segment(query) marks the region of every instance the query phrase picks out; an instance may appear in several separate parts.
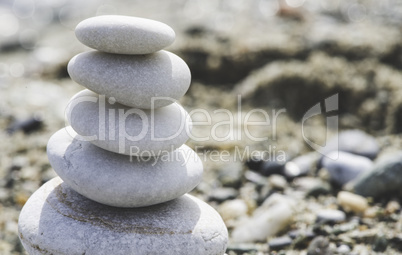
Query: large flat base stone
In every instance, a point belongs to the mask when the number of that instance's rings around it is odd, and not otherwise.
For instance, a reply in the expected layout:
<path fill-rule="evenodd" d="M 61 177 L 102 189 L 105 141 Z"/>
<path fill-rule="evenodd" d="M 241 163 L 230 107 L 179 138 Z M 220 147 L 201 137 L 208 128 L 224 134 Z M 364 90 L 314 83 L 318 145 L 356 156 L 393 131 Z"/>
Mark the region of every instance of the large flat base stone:
<path fill-rule="evenodd" d="M 102 205 L 86 198 L 71 189 L 57 177 L 44 184 L 39 190 L 35 192 L 27 202 L 21 212 L 19 220 L 19 236 L 26 250 L 32 255 L 40 254 L 69 255 L 96 255 L 125 254 L 142 255 L 146 254 L 183 255 L 195 254 L 216 255 L 221 255 L 225 253 L 228 237 L 227 230 L 219 214 L 209 205 L 190 195 L 186 195 L 166 203 L 142 208 L 119 208 Z"/>

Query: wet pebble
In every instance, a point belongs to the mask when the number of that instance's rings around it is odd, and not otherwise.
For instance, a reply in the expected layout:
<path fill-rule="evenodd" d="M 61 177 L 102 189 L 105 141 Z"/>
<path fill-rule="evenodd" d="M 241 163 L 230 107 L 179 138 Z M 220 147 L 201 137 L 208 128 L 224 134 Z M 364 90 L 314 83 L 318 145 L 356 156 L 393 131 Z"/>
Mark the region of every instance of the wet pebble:
<path fill-rule="evenodd" d="M 337 185 L 342 186 L 351 181 L 355 179 L 356 177 L 372 168 L 373 164 L 371 160 L 365 157 L 360 156 L 345 152 L 333 152 L 329 154 L 328 153 L 328 157 L 324 157 L 322 161 L 322 167 L 328 170 L 330 175 L 330 179 L 333 183 Z"/>

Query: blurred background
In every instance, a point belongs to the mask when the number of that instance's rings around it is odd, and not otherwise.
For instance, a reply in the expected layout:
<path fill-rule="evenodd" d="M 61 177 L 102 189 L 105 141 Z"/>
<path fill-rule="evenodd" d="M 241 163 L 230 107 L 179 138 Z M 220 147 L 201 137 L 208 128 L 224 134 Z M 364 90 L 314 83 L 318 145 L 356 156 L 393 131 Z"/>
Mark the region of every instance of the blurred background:
<path fill-rule="evenodd" d="M 274 126 L 253 126 L 249 131 L 256 137 L 268 137 L 265 141 L 252 141 L 245 136 L 243 123 L 236 118 L 234 127 L 243 136 L 221 141 L 210 139 L 202 142 L 188 141 L 202 156 L 214 151 L 227 151 L 233 156 L 248 150 L 269 152 L 270 160 L 250 159 L 250 155 L 225 161 L 205 159 L 204 181 L 192 193 L 206 201 L 220 212 L 231 234 L 228 254 L 397 254 L 402 252 L 402 226 L 399 188 L 402 184 L 401 154 L 391 154 L 401 149 L 402 115 L 402 35 L 402 1 L 394 0 L 319 0 L 183 0 L 161 1 L 118 0 L 114 1 L 96 0 L 0 0 L 0 254 L 26 254 L 18 239 L 17 222 L 20 210 L 31 194 L 45 182 L 56 176 L 46 158 L 46 144 L 51 135 L 65 125 L 64 110 L 70 98 L 84 88 L 70 80 L 66 69 L 68 61 L 75 55 L 88 49 L 75 38 L 74 29 L 79 22 L 93 16 L 109 14 L 136 16 L 158 20 L 171 26 L 176 31 L 176 41 L 168 49 L 183 58 L 191 69 L 193 80 L 190 89 L 181 102 L 187 110 L 204 109 L 212 115 L 211 126 L 194 127 L 194 135 L 200 137 L 210 134 L 213 124 L 229 120 L 228 114 L 213 112 L 218 109 L 228 109 L 241 119 L 252 109 L 263 109 L 272 117 L 283 108 Z M 339 130 L 345 132 L 340 138 L 340 147 L 348 154 L 335 163 L 326 161 L 305 142 L 303 134 L 318 144 L 326 145 L 326 115 L 318 115 L 304 123 L 302 134 L 302 118 L 309 108 L 335 94 L 340 100 L 336 115 L 339 119 Z M 383 170 L 376 159 L 389 153 L 395 166 L 384 182 L 396 182 L 389 185 L 373 185 L 374 194 L 360 191 L 358 173 Z M 224 138 L 230 131 L 228 126 L 223 125 L 213 131 Z M 253 114 L 252 121 L 263 121 L 264 114 Z M 205 114 L 192 116 L 197 121 L 205 121 Z M 354 185 L 343 186 L 353 181 Z"/>

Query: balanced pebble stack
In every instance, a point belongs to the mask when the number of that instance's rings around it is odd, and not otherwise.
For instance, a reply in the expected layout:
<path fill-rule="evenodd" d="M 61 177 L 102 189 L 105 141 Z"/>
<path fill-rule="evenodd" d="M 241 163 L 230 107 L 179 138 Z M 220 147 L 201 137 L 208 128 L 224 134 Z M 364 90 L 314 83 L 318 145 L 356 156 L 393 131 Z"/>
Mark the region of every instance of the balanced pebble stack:
<path fill-rule="evenodd" d="M 73 80 L 87 88 L 74 96 L 67 107 L 66 113 L 70 126 L 55 133 L 49 140 L 47 150 L 50 163 L 59 176 L 44 184 L 27 202 L 21 212 L 19 220 L 19 235 L 22 243 L 29 254 L 99 255 L 120 254 L 188 254 L 223 255 L 226 249 L 228 234 L 220 215 L 209 205 L 188 194 L 201 180 L 203 169 L 201 160 L 193 150 L 185 145 L 191 126 L 189 115 L 176 100 L 183 96 L 188 89 L 191 79 L 190 70 L 184 61 L 172 53 L 161 50 L 174 42 L 175 34 L 170 27 L 162 23 L 146 19 L 122 16 L 100 16 L 85 20 L 78 25 L 75 32 L 80 42 L 96 50 L 79 54 L 69 61 L 68 72 Z"/>

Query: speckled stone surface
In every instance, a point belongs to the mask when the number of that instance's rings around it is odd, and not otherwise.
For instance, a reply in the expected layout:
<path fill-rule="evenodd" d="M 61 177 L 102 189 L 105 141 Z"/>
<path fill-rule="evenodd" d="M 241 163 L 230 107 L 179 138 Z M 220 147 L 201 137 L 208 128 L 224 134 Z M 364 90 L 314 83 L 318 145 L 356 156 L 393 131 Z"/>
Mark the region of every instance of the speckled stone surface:
<path fill-rule="evenodd" d="M 160 50 L 172 44 L 175 38 L 175 33 L 172 28 L 165 24 L 157 21 L 141 18 L 116 15 L 105 15 L 90 18 L 83 21 L 78 24 L 75 30 L 76 36 L 80 42 L 92 48 L 105 52 L 121 54 L 149 54 Z"/>
<path fill-rule="evenodd" d="M 106 205 L 122 207 L 137 207 L 153 205 L 174 199 L 192 190 L 202 180 L 203 166 L 201 160 L 193 150 L 185 145 L 169 154 L 162 154 L 158 157 L 152 158 L 143 158 L 121 155 L 103 150 L 88 142 L 77 139 L 71 136 L 72 130 L 61 129 L 50 138 L 47 147 L 47 152 L 50 164 L 61 178 L 74 190 L 88 198 Z"/>
<path fill-rule="evenodd" d="M 117 102 L 131 107 L 147 109 L 162 107 L 172 103 L 182 97 L 189 88 L 191 80 L 191 73 L 186 63 L 179 57 L 172 53 L 165 51 L 161 51 L 147 55 L 125 55 L 111 54 L 93 51 L 78 54 L 72 58 L 68 64 L 68 72 L 70 76 L 74 81 L 99 94 L 115 98 Z M 166 97 L 171 99 L 167 100 L 156 99 L 159 97 Z M 153 105 L 151 99 L 156 97 Z"/>
<path fill-rule="evenodd" d="M 178 255 L 220 255 L 224 254 L 228 237 L 226 228 L 220 216 L 212 207 L 192 196 L 186 195 L 169 202 L 149 207 L 126 209 L 106 206 L 92 201 L 78 194 L 70 188 L 57 177 L 46 183 L 30 197 L 21 212 L 19 220 L 19 236 L 25 248 L 30 255 L 48 254 L 61 255 L 111 255 L 134 255 L 155 254 Z"/>
<path fill-rule="evenodd" d="M 67 120 L 75 131 L 89 141 L 97 146 L 112 152 L 129 155 L 149 156 L 153 156 L 165 151 L 172 151 L 179 147 L 187 141 L 189 137 L 187 130 L 191 130 L 191 121 L 188 114 L 180 104 L 176 103 L 161 108 L 150 110 L 144 110 L 131 108 L 117 103 L 111 104 L 108 99 L 88 90 L 83 90 L 75 95 L 70 101 L 66 110 Z"/>

